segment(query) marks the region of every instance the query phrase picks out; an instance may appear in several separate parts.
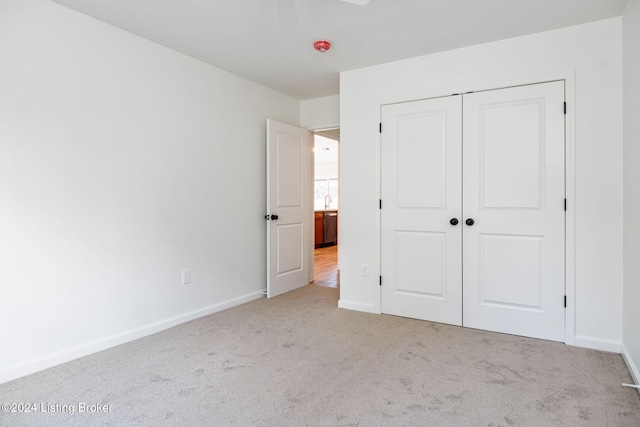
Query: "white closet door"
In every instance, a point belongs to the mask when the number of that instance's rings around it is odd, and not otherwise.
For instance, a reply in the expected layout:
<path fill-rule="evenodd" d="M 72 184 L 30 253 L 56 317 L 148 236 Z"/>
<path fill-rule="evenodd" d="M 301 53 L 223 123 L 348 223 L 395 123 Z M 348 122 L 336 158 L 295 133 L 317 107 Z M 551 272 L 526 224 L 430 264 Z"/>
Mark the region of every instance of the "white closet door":
<path fill-rule="evenodd" d="M 564 256 L 565 216 L 564 161 L 564 82 L 554 82 L 464 95 L 463 160 L 463 198 L 464 220 L 474 225 L 463 224 L 463 324 L 469 327 L 559 341 L 564 341 L 564 303 L 565 287 Z"/>
<path fill-rule="evenodd" d="M 381 255 L 382 293 L 381 309 L 383 313 L 458 325 L 462 323 L 461 261 L 461 96 L 456 96 L 384 106 L 382 110 L 382 208 L 381 215 L 382 251 Z M 456 226 L 449 223 L 453 219 L 460 221 Z"/>

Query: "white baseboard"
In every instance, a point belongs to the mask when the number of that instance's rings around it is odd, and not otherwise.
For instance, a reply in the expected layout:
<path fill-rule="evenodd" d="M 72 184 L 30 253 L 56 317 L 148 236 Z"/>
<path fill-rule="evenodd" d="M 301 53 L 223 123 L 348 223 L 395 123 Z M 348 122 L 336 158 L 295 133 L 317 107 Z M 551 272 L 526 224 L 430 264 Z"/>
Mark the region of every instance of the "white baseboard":
<path fill-rule="evenodd" d="M 114 335 L 96 340 L 31 360 L 10 366 L 0 370 L 0 384 L 64 363 L 110 348 L 165 330 L 183 323 L 228 309 L 263 297 L 261 290 L 216 304 L 176 316 Z"/>
<path fill-rule="evenodd" d="M 592 337 L 576 335 L 574 343 L 575 346 L 580 347 L 604 351 L 616 353 L 621 353 L 621 342 Z"/>
<path fill-rule="evenodd" d="M 370 313 L 379 314 L 375 309 L 375 306 L 366 304 L 359 303 L 357 302 L 347 301 L 340 299 L 338 302 L 338 307 L 340 308 Z"/>
<path fill-rule="evenodd" d="M 623 358 L 629 370 L 635 385 L 640 385 L 640 372 L 638 368 L 635 364 L 624 343 L 623 342 L 621 346 Z M 640 393 L 640 389 L 638 389 L 639 394 Z"/>

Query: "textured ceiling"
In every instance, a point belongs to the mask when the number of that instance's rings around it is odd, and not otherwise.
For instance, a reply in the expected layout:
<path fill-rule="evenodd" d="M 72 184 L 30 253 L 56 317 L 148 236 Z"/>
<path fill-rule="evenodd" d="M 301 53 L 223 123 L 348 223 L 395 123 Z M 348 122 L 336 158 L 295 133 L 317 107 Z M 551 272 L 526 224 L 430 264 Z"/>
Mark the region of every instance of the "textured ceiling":
<path fill-rule="evenodd" d="M 279 27 L 275 0 L 51 0 L 60 4 L 300 100 L 339 94 L 339 72 L 460 47 L 575 25 L 621 15 L 627 0 L 372 0 L 364 7 L 335 0 L 295 0 L 298 21 Z M 332 43 L 332 48 L 324 54 L 317 53 L 312 46 L 317 39 L 326 39 Z"/>

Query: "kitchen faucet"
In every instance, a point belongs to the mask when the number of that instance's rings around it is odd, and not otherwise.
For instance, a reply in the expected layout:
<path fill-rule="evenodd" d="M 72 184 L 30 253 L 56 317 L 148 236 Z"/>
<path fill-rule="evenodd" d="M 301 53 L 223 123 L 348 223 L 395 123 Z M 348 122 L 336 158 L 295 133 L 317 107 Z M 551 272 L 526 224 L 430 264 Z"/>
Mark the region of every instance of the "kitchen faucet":
<path fill-rule="evenodd" d="M 324 209 L 326 210 L 330 205 L 332 201 L 331 195 L 327 194 L 324 199 L 325 200 Z M 328 202 L 327 200 L 328 198 Z"/>

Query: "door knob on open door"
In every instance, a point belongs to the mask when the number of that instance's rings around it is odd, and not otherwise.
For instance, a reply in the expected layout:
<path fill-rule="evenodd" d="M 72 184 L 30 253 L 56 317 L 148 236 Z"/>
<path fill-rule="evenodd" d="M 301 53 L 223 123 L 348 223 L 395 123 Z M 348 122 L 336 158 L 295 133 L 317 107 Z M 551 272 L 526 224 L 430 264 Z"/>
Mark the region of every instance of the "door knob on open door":
<path fill-rule="evenodd" d="M 474 225 L 474 220 L 470 218 L 465 221 L 466 225 L 470 226 Z"/>
<path fill-rule="evenodd" d="M 450 224 L 454 226 L 458 224 L 459 222 L 457 218 L 453 218 L 450 220 Z"/>
<path fill-rule="evenodd" d="M 278 218 L 278 215 L 271 215 L 271 220 L 278 220 L 279 216 Z"/>

